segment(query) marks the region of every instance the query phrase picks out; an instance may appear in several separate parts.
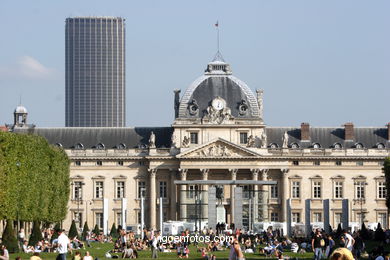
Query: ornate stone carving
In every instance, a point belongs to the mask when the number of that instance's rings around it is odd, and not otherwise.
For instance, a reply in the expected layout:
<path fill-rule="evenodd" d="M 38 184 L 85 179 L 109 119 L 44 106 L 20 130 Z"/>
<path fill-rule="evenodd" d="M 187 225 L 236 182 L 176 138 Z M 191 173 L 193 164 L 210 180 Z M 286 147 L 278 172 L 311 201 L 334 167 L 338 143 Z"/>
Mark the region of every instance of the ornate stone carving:
<path fill-rule="evenodd" d="M 254 135 L 250 135 L 248 138 L 247 143 L 247 147 L 255 147 L 255 137 L 252 136 Z"/>
<path fill-rule="evenodd" d="M 245 100 L 241 100 L 241 101 L 238 107 L 239 113 L 242 116 L 247 114 L 249 106 L 248 108 L 248 106 L 246 101 Z"/>
<path fill-rule="evenodd" d="M 210 157 L 227 157 L 236 155 L 236 153 L 232 150 L 223 145 L 219 144 L 214 144 L 212 145 L 207 147 L 198 152 L 197 155 L 201 156 Z"/>
<path fill-rule="evenodd" d="M 268 175 L 269 169 L 261 169 L 260 171 L 262 175 L 261 178 L 262 176 L 262 180 L 264 180 L 264 181 L 268 179 Z"/>
<path fill-rule="evenodd" d="M 288 148 L 288 141 L 289 137 L 287 131 L 285 131 L 282 138 L 282 144 L 283 142 L 282 147 L 283 148 Z"/>
<path fill-rule="evenodd" d="M 155 178 L 156 177 L 157 169 L 158 168 L 149 168 L 148 170 L 151 178 Z"/>
<path fill-rule="evenodd" d="M 155 143 L 155 135 L 152 130 L 150 135 L 149 142 L 149 148 L 156 148 Z"/>
<path fill-rule="evenodd" d="M 208 178 L 209 169 L 201 169 L 202 179 L 203 180 L 207 180 Z"/>
<path fill-rule="evenodd" d="M 184 136 L 182 143 L 182 147 L 184 148 L 188 148 L 189 147 L 190 139 L 186 136 Z"/>
<path fill-rule="evenodd" d="M 187 173 L 188 169 L 179 169 L 180 177 L 181 180 L 186 180 Z"/>
<path fill-rule="evenodd" d="M 206 122 L 213 124 L 224 124 L 229 122 L 229 121 L 234 118 L 232 117 L 230 108 L 228 108 L 226 107 L 220 110 L 215 109 L 213 106 L 209 106 L 206 111 L 206 113 L 202 120 L 203 123 L 207 123 Z"/>
<path fill-rule="evenodd" d="M 260 171 L 260 169 L 254 168 L 256 169 L 251 169 L 252 177 L 253 180 L 258 180 L 258 174 Z"/>
<path fill-rule="evenodd" d="M 259 113 L 261 120 L 263 117 L 263 90 L 261 89 L 257 89 L 259 90 L 256 90 L 257 95 L 257 99 L 259 108 Z"/>
<path fill-rule="evenodd" d="M 171 148 L 176 148 L 176 138 L 174 134 L 175 133 L 172 133 L 171 138 Z"/>
<path fill-rule="evenodd" d="M 281 169 L 282 175 L 283 177 L 287 177 L 287 175 L 289 171 L 289 169 L 287 168 L 283 168 Z"/>
<path fill-rule="evenodd" d="M 202 147 L 196 148 L 196 149 L 184 152 L 178 157 L 184 156 L 188 158 L 192 158 L 213 157 L 219 157 L 223 158 L 234 157 L 248 157 L 257 156 L 257 154 L 248 150 L 244 148 L 234 146 L 229 144 L 222 141 L 217 141 L 210 144 L 205 145 Z"/>
<path fill-rule="evenodd" d="M 260 128 L 260 143 L 261 141 L 260 147 L 263 148 L 267 148 L 267 136 L 265 131 L 266 130 L 262 128 L 261 130 Z"/>
<path fill-rule="evenodd" d="M 192 99 L 188 106 L 189 114 L 193 116 L 198 115 L 199 111 L 199 107 L 196 100 L 194 99 Z"/>
<path fill-rule="evenodd" d="M 238 169 L 229 169 L 229 171 L 231 174 L 231 180 L 236 180 L 237 176 Z"/>

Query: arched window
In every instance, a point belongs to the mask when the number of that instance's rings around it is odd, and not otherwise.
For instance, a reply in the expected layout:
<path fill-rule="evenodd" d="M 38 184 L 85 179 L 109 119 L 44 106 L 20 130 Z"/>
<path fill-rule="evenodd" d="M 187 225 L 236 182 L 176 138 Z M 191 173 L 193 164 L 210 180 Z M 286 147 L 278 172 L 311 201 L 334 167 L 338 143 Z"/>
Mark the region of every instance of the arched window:
<path fill-rule="evenodd" d="M 361 143 L 356 143 L 355 146 L 356 149 L 363 149 L 364 147 L 365 146 Z"/>
<path fill-rule="evenodd" d="M 61 143 L 56 143 L 55 145 L 60 148 L 64 148 L 63 147 Z"/>
<path fill-rule="evenodd" d="M 101 150 L 105 149 L 105 145 L 103 143 L 99 143 L 98 145 L 97 143 L 96 149 Z"/>
<path fill-rule="evenodd" d="M 279 147 L 278 144 L 274 143 L 271 143 L 270 146 L 271 149 L 277 149 Z"/>
<path fill-rule="evenodd" d="M 75 149 L 79 150 L 84 149 L 84 145 L 82 143 L 78 143 L 75 145 Z"/>
<path fill-rule="evenodd" d="M 334 143 L 333 146 L 334 149 L 339 149 L 337 150 L 342 149 L 342 145 L 339 143 Z"/>
<path fill-rule="evenodd" d="M 313 143 L 312 145 L 313 149 L 320 149 L 321 147 L 322 146 L 318 143 Z"/>
<path fill-rule="evenodd" d="M 300 148 L 298 143 L 292 143 L 291 146 L 292 149 L 299 149 Z"/>
<path fill-rule="evenodd" d="M 122 149 L 120 150 L 126 149 L 126 145 L 123 143 L 121 143 L 116 146 L 117 149 Z"/>
<path fill-rule="evenodd" d="M 377 143 L 376 146 L 377 149 L 385 149 L 385 145 L 382 143 Z"/>

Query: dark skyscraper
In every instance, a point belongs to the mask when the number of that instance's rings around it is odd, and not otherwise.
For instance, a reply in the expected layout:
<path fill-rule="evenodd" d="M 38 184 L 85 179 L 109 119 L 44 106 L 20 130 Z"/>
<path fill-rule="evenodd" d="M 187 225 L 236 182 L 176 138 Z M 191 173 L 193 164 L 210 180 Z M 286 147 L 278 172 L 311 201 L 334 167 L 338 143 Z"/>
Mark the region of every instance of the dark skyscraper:
<path fill-rule="evenodd" d="M 66 126 L 73 127 L 125 127 L 125 19 L 117 17 L 75 17 L 77 18 L 66 18 L 66 42 L 65 46 L 66 64 Z"/>

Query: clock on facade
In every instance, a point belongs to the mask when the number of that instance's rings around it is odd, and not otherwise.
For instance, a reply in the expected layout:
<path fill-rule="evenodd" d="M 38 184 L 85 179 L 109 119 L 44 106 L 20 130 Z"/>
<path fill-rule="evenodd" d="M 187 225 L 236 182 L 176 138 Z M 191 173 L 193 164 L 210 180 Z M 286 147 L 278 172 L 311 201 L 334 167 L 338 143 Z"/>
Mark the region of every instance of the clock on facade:
<path fill-rule="evenodd" d="M 221 110 L 225 108 L 225 102 L 226 104 L 225 100 L 219 97 L 215 98 L 212 102 L 212 105 L 214 109 L 219 110 Z"/>

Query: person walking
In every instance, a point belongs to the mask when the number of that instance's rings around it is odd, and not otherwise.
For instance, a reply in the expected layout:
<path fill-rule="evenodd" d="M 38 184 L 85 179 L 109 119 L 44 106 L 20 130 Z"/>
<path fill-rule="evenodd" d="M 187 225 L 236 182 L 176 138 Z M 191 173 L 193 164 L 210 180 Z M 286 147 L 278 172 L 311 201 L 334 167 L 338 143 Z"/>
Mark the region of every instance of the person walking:
<path fill-rule="evenodd" d="M 68 252 L 68 248 L 71 252 L 71 247 L 69 238 L 67 236 L 63 231 L 64 230 L 61 229 L 57 230 L 59 236 L 58 237 L 58 253 L 59 253 L 56 259 L 57 260 L 66 260 L 66 256 Z"/>
<path fill-rule="evenodd" d="M 353 237 L 348 233 L 347 229 L 344 229 L 344 230 L 343 234 L 344 232 L 345 243 L 345 247 L 352 252 L 354 244 L 355 244 L 355 241 Z"/>
<path fill-rule="evenodd" d="M 355 241 L 353 247 L 353 254 L 357 260 L 361 258 L 361 255 L 365 248 L 365 245 L 363 240 L 360 235 L 360 232 L 358 231 L 355 238 L 354 239 Z"/>
<path fill-rule="evenodd" d="M 151 247 L 152 251 L 152 258 L 158 258 L 158 252 L 157 254 L 158 246 L 158 242 L 156 236 L 153 236 L 151 245 L 152 249 Z"/>
<path fill-rule="evenodd" d="M 320 260 L 322 257 L 322 248 L 324 245 L 325 244 L 320 229 L 316 229 L 316 231 L 312 239 L 311 243 L 314 254 L 314 259 L 316 260 Z"/>
<path fill-rule="evenodd" d="M 229 259 L 230 260 L 245 260 L 245 258 L 243 254 L 239 243 L 237 239 L 235 239 L 232 244 L 230 248 Z"/>

